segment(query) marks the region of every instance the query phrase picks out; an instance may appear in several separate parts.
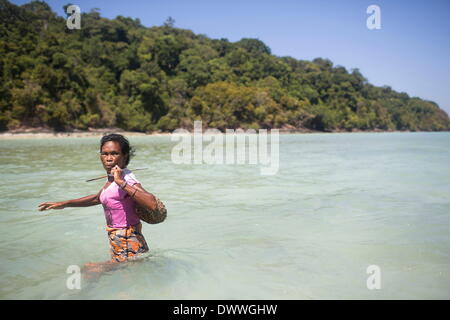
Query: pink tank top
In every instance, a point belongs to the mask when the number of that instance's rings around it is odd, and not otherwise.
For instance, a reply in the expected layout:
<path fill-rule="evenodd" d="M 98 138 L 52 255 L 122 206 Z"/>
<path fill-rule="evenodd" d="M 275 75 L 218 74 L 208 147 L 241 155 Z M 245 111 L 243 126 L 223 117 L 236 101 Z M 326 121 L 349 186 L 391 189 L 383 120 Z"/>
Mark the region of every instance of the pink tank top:
<path fill-rule="evenodd" d="M 140 220 L 135 211 L 135 201 L 129 196 L 127 192 L 123 190 L 113 181 L 107 188 L 102 190 L 99 199 L 103 206 L 107 226 L 113 228 L 124 228 L 138 224 Z M 134 175 L 129 169 L 126 168 L 122 170 L 124 174 L 123 178 L 129 185 L 133 185 L 139 182 Z"/>

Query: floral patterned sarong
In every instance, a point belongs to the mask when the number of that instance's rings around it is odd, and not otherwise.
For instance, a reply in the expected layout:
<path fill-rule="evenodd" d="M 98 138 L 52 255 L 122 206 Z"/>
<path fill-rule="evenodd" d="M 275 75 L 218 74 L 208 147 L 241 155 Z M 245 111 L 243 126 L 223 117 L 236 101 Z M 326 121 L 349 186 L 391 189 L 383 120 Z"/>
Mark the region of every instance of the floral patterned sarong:
<path fill-rule="evenodd" d="M 124 262 L 130 260 L 137 257 L 137 256 L 146 252 L 149 250 L 146 241 L 141 232 L 142 227 L 141 223 L 125 228 L 113 228 L 107 227 L 106 230 L 108 234 L 109 242 L 110 246 L 111 262 Z"/>

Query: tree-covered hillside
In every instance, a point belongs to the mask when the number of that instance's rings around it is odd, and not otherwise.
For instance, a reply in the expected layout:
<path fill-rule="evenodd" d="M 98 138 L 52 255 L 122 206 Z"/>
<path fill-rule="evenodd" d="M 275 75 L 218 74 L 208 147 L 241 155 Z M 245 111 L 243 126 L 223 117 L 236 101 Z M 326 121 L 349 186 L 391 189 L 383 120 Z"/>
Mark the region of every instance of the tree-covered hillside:
<path fill-rule="evenodd" d="M 115 127 L 137 131 L 172 130 L 179 127 L 192 128 L 194 119 L 202 119 L 205 126 L 219 128 L 303 128 L 326 131 L 341 130 L 450 130 L 449 116 L 433 102 L 396 92 L 389 87 L 377 87 L 370 84 L 357 69 L 350 71 L 325 59 L 306 61 L 272 55 L 269 47 L 259 40 L 246 38 L 233 43 L 225 39 L 214 39 L 175 27 L 171 18 L 159 27 L 145 28 L 139 20 L 119 16 L 112 20 L 102 18 L 97 10 L 81 14 L 81 30 L 69 30 L 66 26 L 66 17 L 58 17 L 46 3 L 37 1 L 19 6 L 0 0 L 0 131 L 24 127 L 46 127 L 61 131 L 76 129 Z"/>

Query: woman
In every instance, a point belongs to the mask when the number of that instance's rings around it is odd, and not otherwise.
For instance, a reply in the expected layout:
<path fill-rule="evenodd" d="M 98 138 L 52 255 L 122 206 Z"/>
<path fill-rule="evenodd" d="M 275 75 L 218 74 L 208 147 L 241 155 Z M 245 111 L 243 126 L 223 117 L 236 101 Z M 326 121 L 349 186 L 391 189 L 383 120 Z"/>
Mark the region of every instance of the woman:
<path fill-rule="evenodd" d="M 108 180 L 101 190 L 96 194 L 77 199 L 58 202 L 45 202 L 39 205 L 40 211 L 52 209 L 62 209 L 68 207 L 84 207 L 102 204 L 103 206 L 107 225 L 106 229 L 108 234 L 110 247 L 111 261 L 107 263 L 125 262 L 133 259 L 138 255 L 148 251 L 148 246 L 141 232 L 142 225 L 136 211 L 136 202 L 140 205 L 151 210 L 156 210 L 157 204 L 155 197 L 144 189 L 131 171 L 126 168 L 134 151 L 130 146 L 128 140 L 123 136 L 119 134 L 111 134 L 103 137 L 100 143 L 100 159 L 108 175 Z M 87 264 L 86 266 L 93 266 L 96 264 Z"/>

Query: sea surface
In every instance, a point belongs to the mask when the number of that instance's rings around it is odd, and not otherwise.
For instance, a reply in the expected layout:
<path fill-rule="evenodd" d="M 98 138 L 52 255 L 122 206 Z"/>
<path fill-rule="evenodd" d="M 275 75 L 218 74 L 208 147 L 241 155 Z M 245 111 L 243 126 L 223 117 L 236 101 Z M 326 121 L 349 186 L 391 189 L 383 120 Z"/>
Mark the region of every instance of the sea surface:
<path fill-rule="evenodd" d="M 129 141 L 137 148 L 128 168 L 149 168 L 135 173 L 145 189 L 161 198 L 168 210 L 167 220 L 157 225 L 143 224 L 143 232 L 151 251 L 137 262 L 123 264 L 120 268 L 89 277 L 81 271 L 80 289 L 73 288 L 75 274 L 70 271 L 89 263 L 109 260 L 109 250 L 102 207 L 70 208 L 40 212 L 36 209 L 41 202 L 74 199 L 99 192 L 105 181 L 84 182 L 104 173 L 99 158 L 99 138 L 0 139 L 0 235 L 0 299 L 450 299 L 450 133 L 356 133 L 279 135 L 279 171 L 273 175 L 262 175 L 259 164 L 175 164 L 171 156 L 175 143 L 169 136 L 130 136 Z"/>

